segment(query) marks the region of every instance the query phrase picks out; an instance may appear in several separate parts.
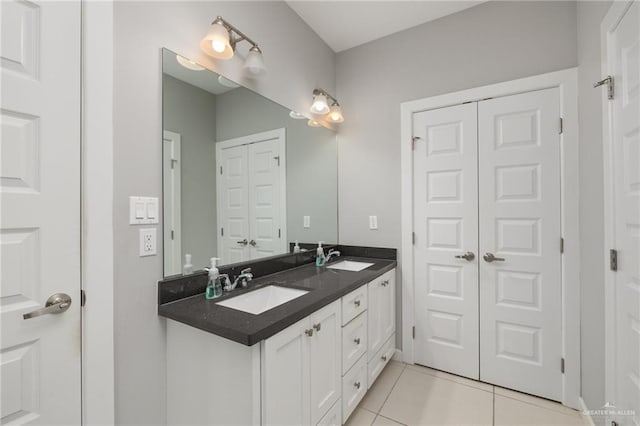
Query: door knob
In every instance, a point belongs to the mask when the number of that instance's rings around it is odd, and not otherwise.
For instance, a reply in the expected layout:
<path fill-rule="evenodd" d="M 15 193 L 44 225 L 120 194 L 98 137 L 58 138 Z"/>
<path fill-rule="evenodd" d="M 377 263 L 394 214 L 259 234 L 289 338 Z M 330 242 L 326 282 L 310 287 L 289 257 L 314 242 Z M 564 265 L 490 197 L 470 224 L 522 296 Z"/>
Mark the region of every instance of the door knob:
<path fill-rule="evenodd" d="M 249 244 L 254 247 L 257 245 L 256 241 L 252 239 L 252 240 L 249 241 Z"/>
<path fill-rule="evenodd" d="M 462 255 L 456 255 L 455 258 L 460 259 L 464 259 L 469 262 L 474 260 L 475 258 L 475 254 L 472 252 L 469 251 Z"/>
<path fill-rule="evenodd" d="M 248 240 L 246 238 L 240 241 L 237 241 L 237 244 L 244 245 L 246 246 L 248 244 Z"/>
<path fill-rule="evenodd" d="M 23 319 L 28 319 L 44 315 L 51 314 L 59 314 L 66 311 L 71 306 L 72 300 L 70 296 L 64 293 L 56 293 L 46 300 L 45 307 L 38 309 L 34 311 L 23 314 Z"/>
<path fill-rule="evenodd" d="M 488 252 L 484 254 L 483 258 L 486 262 L 490 263 L 496 261 L 505 261 L 505 259 L 503 258 L 497 257 L 492 253 Z"/>

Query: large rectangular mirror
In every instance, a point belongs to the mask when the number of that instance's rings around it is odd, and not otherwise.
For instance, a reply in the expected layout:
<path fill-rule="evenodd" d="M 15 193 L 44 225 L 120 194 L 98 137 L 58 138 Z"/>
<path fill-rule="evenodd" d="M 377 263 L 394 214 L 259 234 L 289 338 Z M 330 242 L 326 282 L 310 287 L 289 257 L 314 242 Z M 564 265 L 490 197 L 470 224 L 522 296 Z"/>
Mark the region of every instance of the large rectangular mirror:
<path fill-rule="evenodd" d="M 290 110 L 164 48 L 162 52 L 163 66 L 163 208 L 164 276 L 181 274 L 186 254 L 190 254 L 195 270 L 208 266 L 210 257 L 219 257 L 221 265 L 256 259 L 288 252 L 292 242 L 311 243 L 318 241 L 337 244 L 337 144 L 335 132 L 325 128 L 308 126 L 306 117 L 296 119 Z"/>

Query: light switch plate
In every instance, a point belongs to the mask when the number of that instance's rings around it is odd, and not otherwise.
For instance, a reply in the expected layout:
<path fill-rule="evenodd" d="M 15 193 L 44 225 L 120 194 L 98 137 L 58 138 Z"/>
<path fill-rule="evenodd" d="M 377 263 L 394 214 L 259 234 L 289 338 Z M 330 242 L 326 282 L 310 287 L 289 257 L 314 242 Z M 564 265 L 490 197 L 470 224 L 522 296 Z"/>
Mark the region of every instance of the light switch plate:
<path fill-rule="evenodd" d="M 304 216 L 303 219 L 303 227 L 306 228 L 310 228 L 310 216 Z"/>
<path fill-rule="evenodd" d="M 159 224 L 159 212 L 158 208 L 159 204 L 159 199 L 156 197 L 151 197 L 129 196 L 130 206 L 130 225 L 143 224 Z"/>
<path fill-rule="evenodd" d="M 152 256 L 157 254 L 156 239 L 157 234 L 155 228 L 150 228 L 146 229 L 139 229 L 139 243 L 140 241 L 139 249 L 139 253 L 140 257 L 148 256 Z"/>
<path fill-rule="evenodd" d="M 378 229 L 378 225 L 377 216 L 373 215 L 375 216 L 369 216 L 369 226 L 370 230 L 376 230 Z"/>

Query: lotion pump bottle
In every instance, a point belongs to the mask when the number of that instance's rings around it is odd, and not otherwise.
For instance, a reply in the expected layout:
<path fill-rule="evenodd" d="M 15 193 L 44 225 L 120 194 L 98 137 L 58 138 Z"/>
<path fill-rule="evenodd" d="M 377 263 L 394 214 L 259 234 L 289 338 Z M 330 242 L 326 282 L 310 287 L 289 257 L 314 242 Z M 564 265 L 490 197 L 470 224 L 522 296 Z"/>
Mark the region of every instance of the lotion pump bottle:
<path fill-rule="evenodd" d="M 191 254 L 185 254 L 185 263 L 183 266 L 183 275 L 189 275 L 193 273 L 192 256 Z"/>
<path fill-rule="evenodd" d="M 301 250 L 297 240 L 296 239 L 295 244 L 293 248 L 293 253 L 300 253 Z"/>
<path fill-rule="evenodd" d="M 323 248 L 322 249 L 322 244 L 321 240 L 318 244 L 318 247 L 316 253 L 316 266 L 323 266 L 326 260 Z"/>
<path fill-rule="evenodd" d="M 207 269 L 208 273 L 208 283 L 206 289 L 205 295 L 206 299 L 212 299 L 220 297 L 222 294 L 222 288 L 221 284 L 218 279 L 219 273 L 217 266 L 217 262 L 220 258 L 211 258 L 210 261 L 211 263 L 211 267 Z"/>

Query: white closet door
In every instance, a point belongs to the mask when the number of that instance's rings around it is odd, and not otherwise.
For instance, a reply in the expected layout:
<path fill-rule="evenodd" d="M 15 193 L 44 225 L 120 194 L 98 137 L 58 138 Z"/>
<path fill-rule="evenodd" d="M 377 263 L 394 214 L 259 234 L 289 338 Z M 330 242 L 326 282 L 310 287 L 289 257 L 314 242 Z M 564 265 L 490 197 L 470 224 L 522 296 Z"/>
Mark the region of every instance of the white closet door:
<path fill-rule="evenodd" d="M 561 400 L 561 332 L 562 310 L 561 298 L 560 207 L 560 177 L 559 92 L 556 88 L 482 101 L 478 105 L 479 145 L 480 301 L 480 380 L 555 400 Z M 504 260 L 489 261 L 486 257 L 489 253 Z"/>
<path fill-rule="evenodd" d="M 631 410 L 635 411 L 635 416 L 621 416 L 617 419 L 620 425 L 633 424 L 631 417 L 634 417 L 636 424 L 640 424 L 640 97 L 640 5 L 637 1 L 628 10 L 612 34 L 611 53 L 613 74 L 617 92 L 613 101 L 613 171 L 615 226 L 615 239 L 614 246 L 618 251 L 618 269 L 615 275 L 616 348 L 615 353 L 615 389 L 614 402 L 618 409 Z"/>
<path fill-rule="evenodd" d="M 477 196 L 477 103 L 472 103 L 414 114 L 413 135 L 420 138 L 415 144 L 414 164 L 415 296 L 416 333 L 414 354 L 416 363 L 478 379 L 479 370 L 478 351 L 478 268 L 477 249 L 478 245 Z M 475 259 L 456 258 L 467 252 L 475 253 Z"/>
<path fill-rule="evenodd" d="M 281 211 L 282 182 L 281 175 L 284 171 L 284 165 L 281 156 L 281 141 L 277 139 L 271 139 L 248 145 L 249 167 L 249 199 L 250 247 L 251 259 L 275 255 L 289 251 L 282 246 Z"/>
<path fill-rule="evenodd" d="M 227 264 L 250 260 L 250 252 L 248 248 L 249 234 L 249 194 L 248 171 L 248 152 L 246 146 L 238 146 L 221 150 L 219 162 L 222 166 L 220 177 L 221 206 L 219 210 L 221 215 L 220 221 L 221 227 L 219 238 L 219 256 L 221 260 L 218 264 Z"/>

